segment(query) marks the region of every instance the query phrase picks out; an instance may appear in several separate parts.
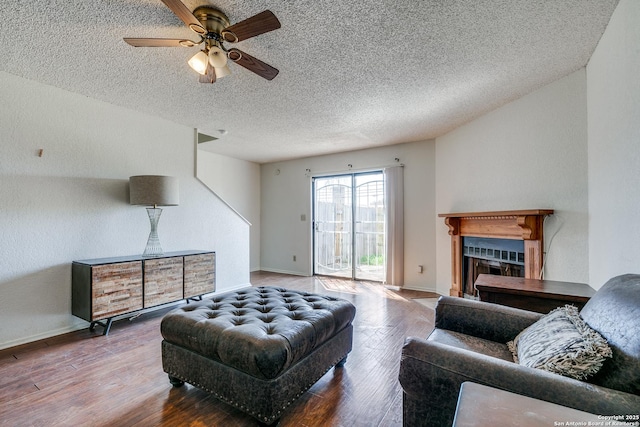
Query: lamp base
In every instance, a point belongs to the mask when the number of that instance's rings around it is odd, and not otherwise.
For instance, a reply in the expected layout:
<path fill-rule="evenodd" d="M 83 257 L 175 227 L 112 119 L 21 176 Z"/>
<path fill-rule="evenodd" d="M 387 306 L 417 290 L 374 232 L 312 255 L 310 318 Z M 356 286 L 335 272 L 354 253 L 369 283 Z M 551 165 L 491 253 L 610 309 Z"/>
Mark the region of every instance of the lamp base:
<path fill-rule="evenodd" d="M 163 255 L 163 250 L 160 243 L 157 230 L 159 220 L 162 212 L 162 208 L 147 208 L 147 212 L 149 217 L 150 223 L 150 232 L 145 250 L 144 249 L 143 257 L 155 257 Z"/>

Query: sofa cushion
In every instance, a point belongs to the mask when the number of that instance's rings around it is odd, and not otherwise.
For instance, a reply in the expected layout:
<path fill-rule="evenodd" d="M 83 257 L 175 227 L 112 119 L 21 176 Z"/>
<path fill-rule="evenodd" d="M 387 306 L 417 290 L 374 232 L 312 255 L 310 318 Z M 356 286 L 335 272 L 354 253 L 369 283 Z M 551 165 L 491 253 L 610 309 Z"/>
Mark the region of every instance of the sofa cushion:
<path fill-rule="evenodd" d="M 599 371 L 607 357 L 611 357 L 612 353 L 605 339 L 590 327 L 579 317 L 578 309 L 574 306 L 568 305 L 554 310 L 523 331 L 512 341 L 507 344 L 512 352 L 514 360 L 518 363 L 533 368 L 537 368 L 576 379 L 583 380 Z"/>
<path fill-rule="evenodd" d="M 613 357 L 607 360 L 598 374 L 588 381 L 592 383 L 638 395 L 640 395 L 640 274 L 627 274 L 612 278 L 606 284 L 602 286 L 583 308 L 580 314 L 587 324 L 606 338 L 613 352 Z"/>
<path fill-rule="evenodd" d="M 435 328 L 428 338 L 429 341 L 433 341 L 477 353 L 510 361 L 513 361 L 512 355 L 509 350 L 506 344 L 492 341 L 457 332 Z"/>

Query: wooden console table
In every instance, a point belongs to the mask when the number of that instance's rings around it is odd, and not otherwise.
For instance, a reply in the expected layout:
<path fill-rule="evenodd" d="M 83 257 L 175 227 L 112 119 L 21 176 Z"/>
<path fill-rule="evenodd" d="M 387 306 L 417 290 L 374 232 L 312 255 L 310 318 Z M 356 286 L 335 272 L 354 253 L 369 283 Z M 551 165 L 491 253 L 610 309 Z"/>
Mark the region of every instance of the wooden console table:
<path fill-rule="evenodd" d="M 108 334 L 114 317 L 184 299 L 201 299 L 202 295 L 215 291 L 215 252 L 193 250 L 167 253 L 157 257 L 130 256 L 74 261 L 72 265 L 72 314 L 89 322 L 91 331 L 98 325 L 104 327 L 103 336 Z"/>
<path fill-rule="evenodd" d="M 547 313 L 555 308 L 571 303 L 581 309 L 596 291 L 587 284 L 579 283 L 532 279 L 484 274 L 480 274 L 474 285 L 479 293 L 480 300 L 543 313 Z"/>
<path fill-rule="evenodd" d="M 464 382 L 461 387 L 453 427 L 483 427 L 506 426 L 510 425 L 522 427 L 531 427 L 565 425 L 569 422 L 574 422 L 570 425 L 586 425 L 591 421 L 593 425 L 604 425 L 603 418 L 597 415 L 517 394 L 471 382 Z M 603 423 L 598 424 L 592 422 Z"/>

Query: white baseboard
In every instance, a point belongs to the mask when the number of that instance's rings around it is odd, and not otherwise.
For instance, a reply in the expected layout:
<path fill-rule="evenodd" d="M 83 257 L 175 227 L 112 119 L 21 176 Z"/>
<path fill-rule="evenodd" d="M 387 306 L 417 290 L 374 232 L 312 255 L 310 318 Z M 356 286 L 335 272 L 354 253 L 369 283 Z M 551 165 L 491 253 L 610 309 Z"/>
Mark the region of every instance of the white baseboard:
<path fill-rule="evenodd" d="M 306 273 L 293 271 L 275 269 L 263 268 L 262 267 L 261 271 L 271 272 L 276 273 L 293 275 L 300 276 L 308 277 L 312 275 Z"/>
<path fill-rule="evenodd" d="M 88 323 L 85 325 L 81 324 L 77 324 L 38 334 L 25 337 L 11 341 L 5 342 L 0 344 L 0 350 L 2 350 L 13 347 L 49 338 L 68 333 L 84 329 L 88 327 Z"/>
<path fill-rule="evenodd" d="M 404 290 L 412 290 L 416 291 L 427 292 L 438 293 L 436 289 L 437 288 L 422 288 L 414 286 L 401 286 L 400 288 Z"/>
<path fill-rule="evenodd" d="M 217 290 L 212 293 L 207 294 L 203 295 L 203 299 L 209 296 L 213 296 L 229 292 L 233 292 L 250 287 L 253 285 L 250 283 L 245 283 L 228 288 Z"/>

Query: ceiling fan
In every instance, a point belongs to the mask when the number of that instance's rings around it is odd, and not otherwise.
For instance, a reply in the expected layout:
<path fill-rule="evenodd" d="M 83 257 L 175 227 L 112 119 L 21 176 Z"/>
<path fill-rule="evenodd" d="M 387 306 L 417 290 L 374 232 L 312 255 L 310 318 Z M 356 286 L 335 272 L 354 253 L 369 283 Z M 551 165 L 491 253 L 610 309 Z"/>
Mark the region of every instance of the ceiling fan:
<path fill-rule="evenodd" d="M 191 67 L 200 74 L 199 81 L 203 83 L 213 83 L 218 79 L 231 73 L 227 65 L 228 59 L 268 80 L 275 78 L 279 71 L 275 68 L 236 48 L 226 49 L 224 42 L 235 43 L 280 28 L 281 24 L 272 11 L 266 10 L 236 24 L 231 25 L 226 15 L 216 8 L 209 6 L 200 6 L 192 12 L 179 0 L 161 0 L 165 5 L 193 31 L 200 36 L 200 40 L 196 42 L 186 39 L 148 38 L 124 38 L 125 42 L 135 47 L 191 47 L 205 43 L 203 49 L 191 58 L 188 62 Z"/>

